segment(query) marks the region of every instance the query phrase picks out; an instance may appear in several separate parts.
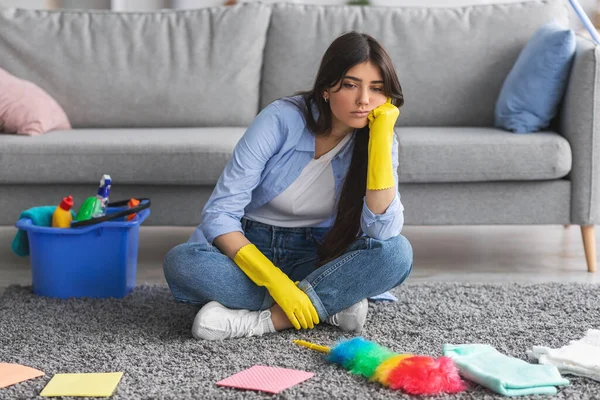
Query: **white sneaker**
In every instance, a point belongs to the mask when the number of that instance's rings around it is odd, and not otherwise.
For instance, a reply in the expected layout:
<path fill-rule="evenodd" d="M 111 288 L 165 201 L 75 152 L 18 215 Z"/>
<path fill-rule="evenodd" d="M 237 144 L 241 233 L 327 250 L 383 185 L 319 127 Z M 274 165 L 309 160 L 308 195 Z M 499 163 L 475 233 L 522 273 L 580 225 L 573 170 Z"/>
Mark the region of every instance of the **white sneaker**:
<path fill-rule="evenodd" d="M 353 331 L 359 333 L 361 332 L 365 323 L 368 310 L 368 299 L 364 299 L 359 302 L 346 309 L 326 318 L 325 322 L 331 325 L 337 326 L 344 331 L 352 332 Z"/>
<path fill-rule="evenodd" d="M 257 336 L 261 336 L 265 333 L 275 332 L 271 319 L 271 314 L 270 310 L 256 311 L 228 309 L 216 301 L 212 301 L 203 306 L 199 311 L 195 317 L 192 329 L 192 334 L 196 339 L 213 340 L 222 340 L 224 339 Z"/>

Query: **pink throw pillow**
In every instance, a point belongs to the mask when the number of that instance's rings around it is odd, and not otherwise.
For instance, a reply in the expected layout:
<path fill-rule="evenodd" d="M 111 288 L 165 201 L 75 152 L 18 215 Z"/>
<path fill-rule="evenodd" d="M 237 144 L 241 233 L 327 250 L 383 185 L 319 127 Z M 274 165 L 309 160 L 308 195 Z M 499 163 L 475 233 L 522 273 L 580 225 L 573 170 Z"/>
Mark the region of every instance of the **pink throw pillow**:
<path fill-rule="evenodd" d="M 40 135 L 52 130 L 70 130 L 71 126 L 66 114 L 60 105 L 43 89 L 31 82 L 16 77 L 0 68 L 0 132 L 24 134 L 29 135 Z"/>

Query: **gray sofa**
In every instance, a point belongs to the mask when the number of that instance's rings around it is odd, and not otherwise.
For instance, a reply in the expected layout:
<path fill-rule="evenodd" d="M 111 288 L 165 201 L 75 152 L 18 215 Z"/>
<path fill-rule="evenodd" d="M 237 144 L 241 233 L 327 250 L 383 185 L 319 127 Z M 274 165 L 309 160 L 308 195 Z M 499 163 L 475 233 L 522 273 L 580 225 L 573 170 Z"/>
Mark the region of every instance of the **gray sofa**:
<path fill-rule="evenodd" d="M 22 210 L 40 204 L 57 204 L 61 197 L 71 193 L 79 203 L 94 193 L 102 173 L 113 176 L 112 200 L 138 196 L 150 197 L 154 203 L 148 225 L 198 225 L 202 208 L 241 135 L 258 111 L 275 99 L 311 87 L 322 54 L 331 41 L 341 33 L 352 29 L 372 34 L 386 46 L 397 68 L 406 101 L 396 127 L 399 143 L 399 181 L 407 225 L 496 224 L 578 224 L 584 232 L 589 270 L 595 270 L 594 225 L 600 216 L 598 163 L 600 148 L 598 108 L 599 87 L 598 48 L 589 40 L 578 37 L 577 52 L 559 117 L 548 131 L 519 135 L 493 128 L 494 106 L 502 84 L 523 46 L 538 27 L 554 18 L 568 24 L 567 0 L 537 0 L 514 3 L 451 8 L 410 8 L 248 4 L 195 10 L 121 13 L 98 11 L 39 11 L 6 9 L 0 11 L 0 66 L 17 76 L 39 84 L 63 106 L 74 128 L 70 131 L 54 131 L 39 137 L 0 134 L 0 224 L 12 225 Z"/>

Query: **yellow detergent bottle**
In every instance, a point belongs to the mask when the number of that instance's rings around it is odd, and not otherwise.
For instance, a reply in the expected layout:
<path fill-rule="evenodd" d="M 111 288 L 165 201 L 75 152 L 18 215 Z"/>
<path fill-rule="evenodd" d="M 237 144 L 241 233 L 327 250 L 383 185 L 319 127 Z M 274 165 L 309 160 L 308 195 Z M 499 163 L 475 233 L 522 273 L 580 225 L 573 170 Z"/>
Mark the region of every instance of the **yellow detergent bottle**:
<path fill-rule="evenodd" d="M 71 195 L 67 197 L 63 198 L 61 202 L 54 212 L 52 218 L 52 227 L 59 228 L 70 228 L 71 223 L 72 219 L 71 209 L 73 205 L 73 199 Z"/>

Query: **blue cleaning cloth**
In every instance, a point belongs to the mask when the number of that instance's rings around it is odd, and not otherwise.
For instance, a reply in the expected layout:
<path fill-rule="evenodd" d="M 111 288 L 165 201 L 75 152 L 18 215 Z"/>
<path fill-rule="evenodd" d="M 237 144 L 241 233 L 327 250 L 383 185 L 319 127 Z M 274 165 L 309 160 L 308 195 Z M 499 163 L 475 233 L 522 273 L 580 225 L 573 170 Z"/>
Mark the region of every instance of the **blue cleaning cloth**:
<path fill-rule="evenodd" d="M 388 301 L 397 302 L 398 298 L 392 294 L 388 291 L 386 292 L 375 296 L 369 297 L 370 302 L 371 301 Z"/>
<path fill-rule="evenodd" d="M 24 211 L 20 214 L 19 219 L 31 219 L 33 225 L 38 226 L 44 226 L 51 227 L 53 214 L 57 206 L 41 206 L 37 207 L 34 207 Z M 27 232 L 22 230 L 18 230 L 13 240 L 11 247 L 14 253 L 19 256 L 24 257 L 29 255 L 29 245 Z M 75 214 L 72 209 L 70 213 L 74 216 Z"/>
<path fill-rule="evenodd" d="M 443 349 L 443 354 L 453 359 L 461 374 L 464 378 L 477 383 L 497 393 L 507 396 L 514 396 L 538 394 L 556 394 L 557 390 L 555 386 L 568 385 L 570 381 L 562 377 L 555 365 L 548 365 L 530 364 L 522 360 L 502 354 L 493 347 L 485 344 L 464 344 L 460 345 L 444 344 Z"/>

